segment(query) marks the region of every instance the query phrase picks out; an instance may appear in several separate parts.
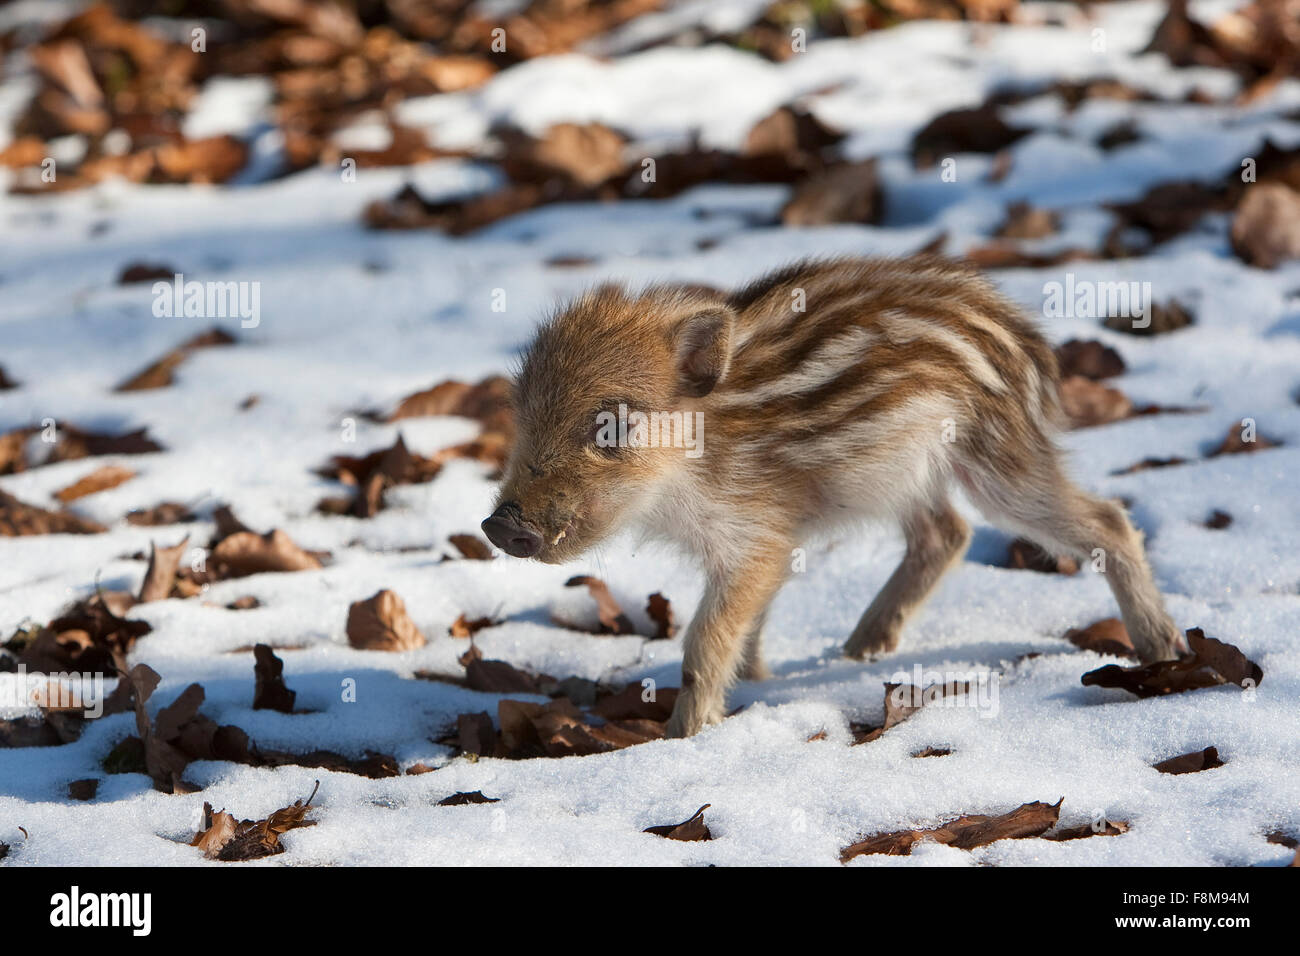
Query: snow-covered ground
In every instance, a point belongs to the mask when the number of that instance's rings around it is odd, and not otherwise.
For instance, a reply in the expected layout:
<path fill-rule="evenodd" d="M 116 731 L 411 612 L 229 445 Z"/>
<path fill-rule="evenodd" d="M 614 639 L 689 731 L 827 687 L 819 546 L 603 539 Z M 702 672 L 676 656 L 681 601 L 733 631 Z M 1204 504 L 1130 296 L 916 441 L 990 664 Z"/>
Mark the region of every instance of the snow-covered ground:
<path fill-rule="evenodd" d="M 601 62 L 578 55 L 533 60 L 502 73 L 481 90 L 406 103 L 402 119 L 449 143 L 471 141 L 498 118 L 540 130 L 551 122 L 600 120 L 657 143 L 701 131 L 706 145 L 736 147 L 755 120 L 798 97 L 828 123 L 848 131 L 850 156 L 878 155 L 892 216 L 884 225 L 791 229 L 753 225 L 779 208 L 788 191 L 774 186 L 699 188 L 670 200 L 544 207 L 464 238 L 364 230 L 361 209 L 411 180 L 430 198 L 485 186 L 493 174 L 461 159 L 359 173 L 353 183 L 324 168 L 269 183 L 224 188 L 110 185 L 43 198 L 0 197 L 0 364 L 23 388 L 0 392 L 0 432 L 49 418 L 114 432 L 146 426 L 166 452 L 60 463 L 0 479 L 0 488 L 34 505 L 105 462 L 129 463 L 137 478 L 77 502 L 77 512 L 111 526 L 105 535 L 0 538 L 0 635 L 51 616 L 95 587 L 137 589 L 150 542 L 206 541 L 212 526 L 133 528 L 122 515 L 167 500 L 229 505 L 253 529 L 284 528 L 302 547 L 333 552 L 326 569 L 221 582 L 200 598 L 143 604 L 131 612 L 153 626 L 132 653 L 163 676 L 155 708 L 195 681 L 206 688 L 204 714 L 245 729 L 264 747 L 386 753 L 436 772 L 378 780 L 317 770 L 196 762 L 185 774 L 202 793 L 164 796 L 142 774 L 104 775 L 98 761 L 135 726 L 127 713 L 98 720 L 72 745 L 0 751 L 0 841 L 14 845 L 6 864 L 204 864 L 191 838 L 204 801 L 254 820 L 307 795 L 319 778 L 314 827 L 287 834 L 281 864 L 830 864 L 858 837 L 1063 798 L 1063 824 L 1104 816 L 1130 824 L 1124 835 L 1063 842 L 1009 839 L 972 852 L 923 843 L 908 857 L 860 857 L 852 865 L 1099 864 L 1269 864 L 1293 856 L 1264 835 L 1300 827 L 1300 262 L 1269 272 L 1247 267 L 1230 253 L 1223 217 L 1143 258 L 996 273 L 997 281 L 1031 312 L 1042 314 L 1044 284 L 1063 278 L 1151 281 L 1157 301 L 1175 297 L 1195 307 L 1195 326 L 1147 339 L 1103 330 L 1095 319 L 1043 319 L 1050 339 L 1098 338 L 1119 349 L 1130 371 L 1116 382 L 1137 403 L 1208 406 L 1205 413 L 1143 417 L 1066 436 L 1078 480 L 1098 493 L 1129 498 L 1175 620 L 1238 646 L 1265 670 L 1256 693 L 1223 688 L 1140 701 L 1121 691 L 1081 687 L 1079 675 L 1109 661 L 1062 641 L 1064 631 L 1116 613 L 1102 577 L 1047 575 L 995 567 L 1003 539 L 986 527 L 889 658 L 865 664 L 842 660 L 838 648 L 902 552 L 891 528 L 809 544 L 807 564 L 778 597 L 766 633 L 772 680 L 739 685 L 731 700 L 742 712 L 690 740 L 657 741 L 610 754 L 555 760 L 454 759 L 436 740 L 461 712 L 496 711 L 496 697 L 411 677 L 417 669 L 452 670 L 466 643 L 446 635 L 459 614 L 507 618 L 477 637 L 485 656 L 553 675 L 678 685 L 681 643 L 573 633 L 549 623 L 549 611 L 580 598 L 562 585 L 573 573 L 598 573 L 633 612 L 662 590 L 684 624 L 700 595 L 699 575 L 678 555 L 622 537 L 566 568 L 514 561 L 443 561 L 449 534 L 476 531 L 494 491 L 485 465 L 455 461 L 430 483 L 397 488 L 387 509 L 367 520 L 316 514 L 316 502 L 339 489 L 312 472 L 333 454 L 362 454 L 402 436 L 425 454 L 475 435 L 471 421 L 431 417 L 382 426 L 354 416 L 451 377 L 468 381 L 507 370 L 536 320 L 561 299 L 598 280 L 689 280 L 730 287 L 802 255 L 912 252 L 945 230 L 956 253 L 990 235 L 1013 199 L 1063 211 L 1063 233 L 1043 247 L 1096 246 L 1111 222 L 1101 203 L 1134 199 L 1158 181 L 1220 178 L 1269 138 L 1286 147 L 1300 142 L 1300 83 L 1291 80 L 1248 108 L 1091 100 L 1071 114 L 1051 95 L 1008 111 L 1037 132 L 1015 144 L 1012 174 L 989 184 L 990 157 L 960 157 L 957 183 L 910 165 L 910 135 L 940 111 L 979 103 L 999 83 L 1108 75 L 1172 98 L 1195 88 L 1231 93 L 1233 78 L 1140 55 L 1162 6 L 1144 2 L 1096 5 L 1097 20 L 1056 27 L 911 23 L 854 40 L 826 40 L 779 66 L 724 47 L 664 48 Z M 192 279 L 259 282 L 262 318 L 255 329 L 224 321 L 241 343 L 194 353 L 168 389 L 115 394 L 117 383 L 213 321 L 153 316 L 150 284 L 117 286 L 120 269 L 135 261 L 170 264 Z M 916 668 L 997 673 L 997 709 L 932 707 L 867 744 L 850 748 L 849 721 L 880 720 L 884 682 Z M 343 634 L 348 606 L 384 587 L 398 592 L 430 643 L 405 654 L 352 650 Z M 280 653 L 303 715 L 251 710 L 252 654 L 229 651 L 257 642 L 304 647 Z M 254 128 L 265 98 L 250 88 L 213 94 L 199 129 Z M 1196 461 L 1245 417 L 1283 448 Z M 682 844 L 640 831 L 686 819 L 703 803 L 714 841 Z M 1153 762 L 1214 745 L 1226 766 L 1183 776 L 1158 774 Z M 1108 153 L 1090 144 L 1099 132 L 1131 116 L 1145 139 Z M 1192 464 L 1112 476 L 1140 459 L 1177 455 Z M 437 807 L 449 793 L 481 790 L 501 803 Z M 100 777 L 94 801 L 69 801 L 68 781 Z M 1214 508 L 1236 519 L 1223 531 L 1202 526 Z M 255 611 L 223 608 L 246 593 L 261 599 Z M 575 268 L 546 265 L 557 255 L 595 261 Z M 913 759 L 927 745 L 952 749 L 948 757 Z M 1092 52 L 1096 25 L 1107 30 L 1107 53 Z M 344 679 L 356 679 L 356 702 L 340 699 Z"/>

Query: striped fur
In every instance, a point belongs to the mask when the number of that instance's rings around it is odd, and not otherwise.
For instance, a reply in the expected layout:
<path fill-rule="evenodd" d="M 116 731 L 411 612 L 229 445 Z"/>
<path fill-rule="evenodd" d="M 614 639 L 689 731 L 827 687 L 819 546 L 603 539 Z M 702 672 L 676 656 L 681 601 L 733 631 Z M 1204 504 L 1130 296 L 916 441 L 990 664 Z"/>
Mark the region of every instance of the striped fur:
<path fill-rule="evenodd" d="M 977 273 L 937 257 L 904 260 L 846 259 L 800 263 L 762 278 L 729 297 L 696 288 L 654 287 L 636 295 L 608 285 L 586 294 L 541 327 L 523 362 L 516 384 L 518 435 L 498 503 L 514 502 L 524 522 L 545 539 L 541 561 L 568 561 L 629 521 L 686 547 L 702 563 L 707 590 L 684 641 L 683 688 L 669 731 L 684 736 L 722 717 L 726 689 L 736 676 L 762 677 L 761 629 L 768 605 L 790 571 L 792 552 L 821 532 L 868 518 L 892 518 L 902 526 L 908 549 L 901 565 L 862 617 L 845 647 L 851 657 L 885 653 L 895 648 L 903 624 L 965 548 L 970 530 L 948 502 L 949 487 L 959 483 L 989 519 L 1059 552 L 1089 559 L 1098 547 L 1106 553 L 1107 575 L 1137 649 L 1147 661 L 1175 656 L 1183 645 L 1151 578 L 1139 536 L 1117 505 L 1091 497 L 1067 480 L 1053 439 L 1060 425 L 1055 357 L 1032 323 Z M 635 409 L 704 414 L 703 456 L 692 460 L 673 448 L 595 449 L 590 438 L 596 413 L 621 403 Z"/>

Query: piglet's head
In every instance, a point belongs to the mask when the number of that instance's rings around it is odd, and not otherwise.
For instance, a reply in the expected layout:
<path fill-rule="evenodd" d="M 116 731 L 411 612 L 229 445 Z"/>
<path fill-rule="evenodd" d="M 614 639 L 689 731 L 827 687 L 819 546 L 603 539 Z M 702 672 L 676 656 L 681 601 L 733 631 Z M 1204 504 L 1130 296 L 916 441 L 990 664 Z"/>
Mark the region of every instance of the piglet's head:
<path fill-rule="evenodd" d="M 541 326 L 524 356 L 515 384 L 516 437 L 493 514 L 481 523 L 486 537 L 508 554 L 557 564 L 577 556 L 616 530 L 630 515 L 655 503 L 656 487 L 675 469 L 692 464 L 681 448 L 653 439 L 648 443 L 628 435 L 625 423 L 632 413 L 658 413 L 666 423 L 699 418 L 700 401 L 722 383 L 729 368 L 735 313 L 720 295 L 675 288 L 654 288 L 635 296 L 613 286 L 603 286 L 577 299 Z"/>

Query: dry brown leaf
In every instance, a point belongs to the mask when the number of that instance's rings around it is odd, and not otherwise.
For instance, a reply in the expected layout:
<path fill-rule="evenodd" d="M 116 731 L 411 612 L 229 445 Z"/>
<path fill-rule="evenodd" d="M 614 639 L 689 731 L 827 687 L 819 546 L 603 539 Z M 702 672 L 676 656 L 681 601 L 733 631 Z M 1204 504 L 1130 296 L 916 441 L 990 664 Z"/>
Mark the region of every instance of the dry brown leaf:
<path fill-rule="evenodd" d="M 262 535 L 247 531 L 236 532 L 224 538 L 211 550 L 210 563 L 220 578 L 236 578 L 260 573 L 314 570 L 322 567 L 321 559 L 301 548 L 283 531 L 277 529 Z"/>
<path fill-rule="evenodd" d="M 1233 425 L 1228 431 L 1223 441 L 1208 453 L 1207 457 L 1216 457 L 1228 454 L 1252 453 L 1279 447 L 1282 443 L 1260 434 L 1253 435 L 1253 440 L 1248 441 L 1243 437 L 1244 429 L 1238 425 Z"/>
<path fill-rule="evenodd" d="M 235 337 L 219 328 L 215 327 L 205 332 L 193 337 L 131 377 L 116 387 L 115 391 L 122 392 L 160 388 L 174 384 L 174 371 L 196 350 L 209 347 L 230 345 L 236 342 Z"/>
<path fill-rule="evenodd" d="M 51 511 L 27 504 L 0 489 L 0 536 L 19 536 L 49 534 L 98 534 L 107 530 L 104 526 L 70 513 Z"/>
<path fill-rule="evenodd" d="M 1043 573 L 1057 573 L 1071 576 L 1079 571 L 1078 561 L 1069 556 L 1052 556 L 1035 543 L 1023 538 L 1017 538 L 1009 545 L 1007 567 L 1015 569 L 1031 570 Z"/>
<path fill-rule="evenodd" d="M 1162 773 L 1175 775 L 1199 772 L 1223 766 L 1225 762 L 1218 756 L 1217 748 L 1212 746 L 1196 751 L 1169 758 L 1152 766 Z"/>
<path fill-rule="evenodd" d="M 1072 339 L 1053 349 L 1062 377 L 1079 376 L 1096 381 L 1120 375 L 1127 369 L 1122 358 L 1116 350 L 1096 340 L 1084 340 Z"/>
<path fill-rule="evenodd" d="M 711 804 L 704 804 L 689 819 L 678 824 L 652 826 L 647 828 L 642 832 L 655 834 L 673 840 L 689 842 L 707 841 L 713 839 L 712 835 L 703 818 L 704 811 L 710 808 Z"/>
<path fill-rule="evenodd" d="M 135 472 L 125 467 L 114 465 L 105 465 L 84 476 L 72 484 L 54 492 L 54 497 L 62 503 L 66 504 L 86 496 L 117 487 L 135 477 Z"/>
<path fill-rule="evenodd" d="M 586 586 L 589 594 L 597 603 L 599 627 L 595 633 L 612 634 L 633 634 L 634 630 L 632 624 L 610 592 L 607 585 L 599 578 L 589 575 L 577 575 L 564 582 L 566 587 Z"/>
<path fill-rule="evenodd" d="M 497 750 L 497 733 L 489 714 L 484 712 L 473 714 L 460 714 L 457 719 L 457 742 L 461 752 L 465 754 L 481 756 L 492 756 Z"/>
<path fill-rule="evenodd" d="M 1245 687 L 1257 686 L 1262 680 L 1263 670 L 1234 646 L 1205 636 L 1200 628 L 1190 628 L 1186 633 L 1191 652 L 1177 660 L 1157 662 L 1136 667 L 1109 665 L 1082 675 L 1081 681 L 1083 685 L 1125 689 L 1141 698 L 1182 692 L 1230 683 Z"/>
<path fill-rule="evenodd" d="M 1029 129 L 1019 129 L 1008 126 L 1000 117 L 995 106 L 989 103 L 977 108 L 953 110 L 936 117 L 914 135 L 912 146 L 913 160 L 918 167 L 929 167 L 943 159 L 963 153 L 996 153 L 1011 145 L 1029 133 Z"/>
<path fill-rule="evenodd" d="M 78 671 L 83 672 L 113 672 L 126 670 L 126 658 L 137 639 L 150 631 L 150 625 L 144 621 L 128 620 L 122 617 L 136 601 L 132 595 L 121 592 L 98 592 L 91 597 L 78 602 L 39 631 L 35 639 L 22 649 L 18 659 L 31 671 L 50 673 Z"/>
<path fill-rule="evenodd" d="M 385 420 L 391 422 L 413 417 L 444 415 L 453 415 L 475 419 L 487 429 L 509 433 L 513 432 L 513 414 L 510 404 L 510 381 L 502 376 L 490 376 L 473 385 L 451 380 L 445 381 L 426 390 L 407 396 Z"/>
<path fill-rule="evenodd" d="M 498 130 L 497 136 L 506 151 L 501 165 L 510 179 L 523 184 L 547 184 L 553 180 L 559 180 L 563 187 L 586 189 L 598 186 L 620 175 L 628 167 L 624 155 L 626 140 L 620 133 L 599 123 L 580 124 L 561 123 L 550 126 L 539 138 L 520 130 L 511 128 Z"/>
<path fill-rule="evenodd" d="M 473 534 L 454 534 L 449 536 L 449 540 L 457 549 L 463 558 L 470 560 L 492 560 L 494 556 L 491 547 L 479 537 Z"/>
<path fill-rule="evenodd" d="M 197 516 L 191 511 L 188 505 L 175 502 L 164 502 L 151 508 L 131 511 L 125 516 L 127 523 L 136 526 L 161 526 L 191 522 L 197 520 Z"/>
<path fill-rule="evenodd" d="M 792 227 L 805 227 L 841 223 L 877 223 L 882 215 L 882 190 L 878 179 L 875 159 L 860 162 L 839 164 L 814 174 L 796 188 L 790 199 L 781 209 L 780 217 L 783 224 Z"/>
<path fill-rule="evenodd" d="M 1111 836 L 1120 835 L 1128 831 L 1129 826 L 1126 822 L 1110 821 L 1099 821 L 1100 825 L 1089 823 L 1054 830 L 1043 835 L 1044 839 L 1060 842 L 1069 841 L 1097 836 Z"/>
<path fill-rule="evenodd" d="M 500 802 L 499 798 L 487 798 L 480 790 L 471 792 L 460 792 L 453 794 L 438 801 L 437 806 L 455 806 L 493 803 Z"/>
<path fill-rule="evenodd" d="M 1206 528 L 1213 530 L 1221 530 L 1227 528 L 1233 523 L 1233 519 L 1231 515 L 1221 510 L 1215 509 L 1210 514 L 1203 523 Z"/>
<path fill-rule="evenodd" d="M 489 617 L 483 617 L 471 620 L 461 613 L 448 629 L 451 637 L 468 639 L 482 629 L 493 626 L 498 623 Z"/>
<path fill-rule="evenodd" d="M 267 644 L 258 644 L 254 646 L 255 666 L 255 685 L 252 709 L 270 709 L 285 713 L 293 713 L 296 692 L 288 689 L 283 679 L 283 663 Z"/>
<path fill-rule="evenodd" d="M 1055 234 L 1059 228 L 1059 217 L 1052 211 L 1034 207 L 1025 202 L 1015 202 L 1008 207 L 1006 218 L 994 234 L 999 238 L 1010 239 L 1039 239 Z"/>
<path fill-rule="evenodd" d="M 142 603 L 166 599 L 171 595 L 179 565 L 189 540 L 188 535 L 176 545 L 159 549 L 156 543 L 151 541 L 151 550 L 149 562 L 138 599 Z"/>
<path fill-rule="evenodd" d="M 423 646 L 427 641 L 409 617 L 402 599 L 394 592 L 385 588 L 366 600 L 353 603 L 349 609 L 346 631 L 349 642 L 353 648 L 397 652 L 410 650 Z"/>
<path fill-rule="evenodd" d="M 1018 839 L 1040 836 L 1057 824 L 1061 805 L 1059 801 L 1054 805 L 1038 802 L 1030 803 L 998 816 L 968 815 L 931 829 L 921 830 L 909 830 L 880 834 L 855 843 L 841 851 L 840 860 L 843 864 L 858 856 L 867 854 L 910 855 L 913 845 L 925 839 L 967 850 L 987 845 L 1002 839 Z"/>
<path fill-rule="evenodd" d="M 1136 658 L 1137 654 L 1122 621 L 1113 617 L 1100 620 L 1082 629 L 1070 629 L 1064 634 L 1065 639 L 1080 648 L 1101 654 Z"/>
<path fill-rule="evenodd" d="M 516 668 L 507 662 L 498 660 L 486 660 L 475 654 L 466 664 L 466 685 L 471 689 L 489 693 L 540 693 L 537 678 Z"/>
<path fill-rule="evenodd" d="M 208 859 L 218 859 L 221 851 L 234 837 L 237 826 L 237 822 L 233 816 L 223 811 L 214 812 L 211 804 L 205 801 L 203 828 L 189 844 L 200 848 Z"/>
<path fill-rule="evenodd" d="M 314 821 L 305 819 L 319 786 L 319 780 L 306 801 L 297 801 L 291 806 L 276 811 L 264 820 L 235 822 L 233 817 L 223 811 L 213 813 L 210 804 L 204 804 L 204 817 L 205 829 L 195 836 L 190 845 L 201 847 L 208 858 L 226 861 L 240 861 L 256 859 L 285 852 L 280 839 L 285 833 L 293 829 L 314 825 Z"/>
<path fill-rule="evenodd" d="M 1112 423 L 1130 417 L 1134 411 L 1133 403 L 1124 393 L 1117 389 L 1108 387 L 1082 376 L 1075 375 L 1064 379 L 1059 386 L 1061 407 L 1073 428 L 1090 427 Z"/>
<path fill-rule="evenodd" d="M 81 801 L 93 800 L 97 793 L 99 782 L 98 778 L 87 778 L 70 782 L 68 786 L 68 795 L 70 799 Z"/>
<path fill-rule="evenodd" d="M 657 592 L 649 596 L 646 609 L 647 614 L 655 626 L 655 633 L 652 639 L 659 640 L 673 638 L 677 629 L 670 601 Z"/>
<path fill-rule="evenodd" d="M 107 455 L 132 455 L 164 451 L 163 446 L 149 437 L 145 428 L 119 434 L 89 431 L 71 425 L 63 424 L 58 427 L 55 446 L 46 463 L 51 463 Z"/>
<path fill-rule="evenodd" d="M 619 693 L 601 697 L 591 709 L 592 713 L 607 720 L 649 720 L 663 723 L 669 719 L 679 693 L 679 688 L 647 688 L 638 683 L 630 683 Z"/>

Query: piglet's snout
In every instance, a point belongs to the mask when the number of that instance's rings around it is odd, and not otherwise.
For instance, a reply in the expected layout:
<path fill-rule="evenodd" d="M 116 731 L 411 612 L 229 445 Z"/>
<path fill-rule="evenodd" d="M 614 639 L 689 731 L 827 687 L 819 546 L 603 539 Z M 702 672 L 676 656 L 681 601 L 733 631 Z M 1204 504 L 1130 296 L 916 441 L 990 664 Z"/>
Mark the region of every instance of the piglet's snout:
<path fill-rule="evenodd" d="M 493 544 L 509 555 L 520 558 L 534 557 L 540 551 L 543 541 L 541 535 L 523 526 L 521 522 L 521 515 L 518 505 L 508 502 L 500 507 L 490 516 L 481 523 L 482 531 Z"/>

